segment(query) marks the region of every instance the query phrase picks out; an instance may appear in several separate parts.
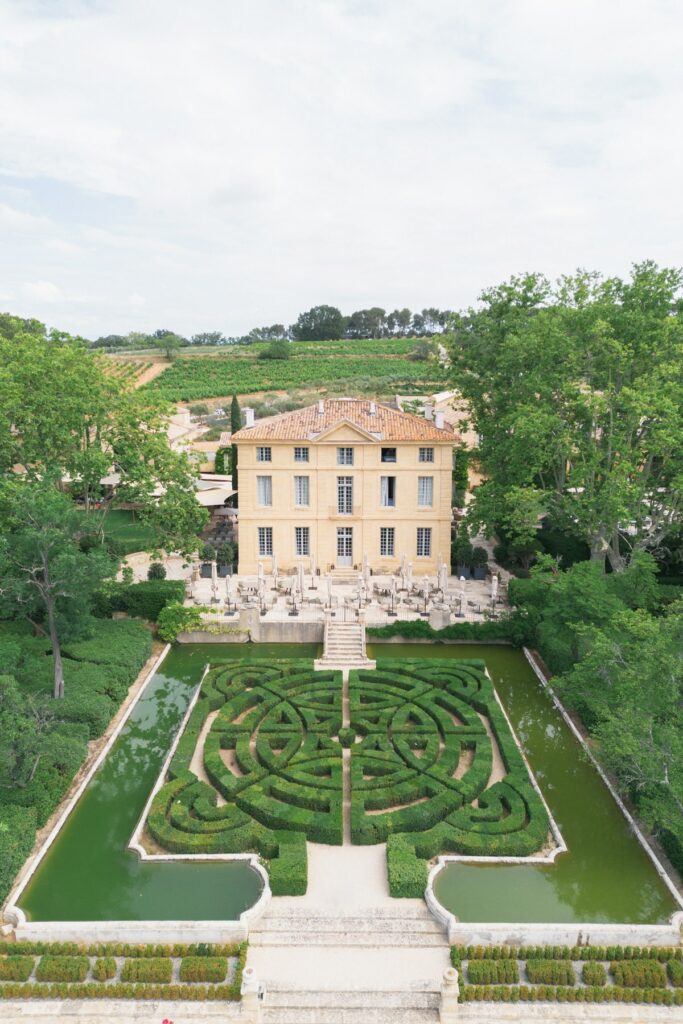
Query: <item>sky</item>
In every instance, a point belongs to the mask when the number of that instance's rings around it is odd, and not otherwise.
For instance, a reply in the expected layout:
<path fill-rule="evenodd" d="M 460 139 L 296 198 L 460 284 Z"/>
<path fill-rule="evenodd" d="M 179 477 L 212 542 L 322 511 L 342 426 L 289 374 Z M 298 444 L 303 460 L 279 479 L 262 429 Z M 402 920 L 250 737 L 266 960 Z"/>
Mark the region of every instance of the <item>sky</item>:
<path fill-rule="evenodd" d="M 164 327 L 187 335 L 211 329 L 237 336 L 258 325 L 293 322 L 299 312 L 319 303 L 338 305 L 345 313 L 368 306 L 459 309 L 474 303 L 480 291 L 518 273 L 538 269 L 552 278 L 580 267 L 625 275 L 632 263 L 651 258 L 666 266 L 682 264 L 683 96 L 683 2 L 669 0 L 193 0 L 0 0 L 0 308 L 88 337 Z"/>

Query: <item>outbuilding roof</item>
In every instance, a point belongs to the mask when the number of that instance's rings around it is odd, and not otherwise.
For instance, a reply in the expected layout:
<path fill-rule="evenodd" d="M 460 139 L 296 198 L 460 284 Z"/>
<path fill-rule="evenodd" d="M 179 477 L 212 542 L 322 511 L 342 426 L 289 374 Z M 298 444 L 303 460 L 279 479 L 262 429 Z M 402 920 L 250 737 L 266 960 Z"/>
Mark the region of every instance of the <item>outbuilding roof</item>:
<path fill-rule="evenodd" d="M 236 443 L 248 441 L 310 441 L 344 423 L 349 423 L 383 441 L 454 443 L 456 439 L 452 429 L 438 428 L 432 421 L 368 400 L 342 398 L 322 400 L 302 409 L 257 420 L 252 427 L 243 427 L 232 435 L 231 440 Z"/>

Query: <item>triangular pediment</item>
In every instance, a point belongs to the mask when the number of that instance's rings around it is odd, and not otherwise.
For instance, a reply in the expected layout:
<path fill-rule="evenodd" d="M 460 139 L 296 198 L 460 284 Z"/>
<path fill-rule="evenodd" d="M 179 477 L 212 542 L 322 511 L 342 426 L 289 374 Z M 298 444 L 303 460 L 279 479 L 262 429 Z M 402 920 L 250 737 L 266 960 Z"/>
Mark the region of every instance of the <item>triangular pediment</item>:
<path fill-rule="evenodd" d="M 378 443 L 382 438 L 382 433 L 372 433 L 367 431 L 350 421 L 343 419 L 322 431 L 310 435 L 311 439 L 317 441 L 335 442 L 338 441 L 362 441 L 366 443 Z"/>

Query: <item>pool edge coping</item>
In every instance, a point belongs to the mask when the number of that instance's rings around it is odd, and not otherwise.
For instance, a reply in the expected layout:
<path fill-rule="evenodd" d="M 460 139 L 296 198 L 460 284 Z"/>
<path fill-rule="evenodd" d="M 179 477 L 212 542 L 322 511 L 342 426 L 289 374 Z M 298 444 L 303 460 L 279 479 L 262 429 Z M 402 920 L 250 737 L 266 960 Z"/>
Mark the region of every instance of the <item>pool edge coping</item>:
<path fill-rule="evenodd" d="M 425 901 L 432 915 L 446 930 L 451 943 L 455 942 L 461 932 L 485 933 L 502 942 L 502 935 L 518 930 L 531 935 L 534 942 L 540 941 L 545 933 L 563 931 L 568 934 L 607 933 L 607 929 L 622 930 L 632 939 L 643 929 L 666 940 L 663 945 L 680 944 L 683 931 L 683 898 L 638 825 L 589 747 L 528 648 L 524 646 L 522 650 L 529 665 L 594 767 L 670 893 L 679 909 L 674 911 L 667 924 L 564 922 L 462 922 L 437 899 L 434 890 L 434 882 L 439 873 L 451 863 L 476 862 L 529 863 L 531 858 L 469 858 L 456 855 L 441 855 L 431 867 L 424 895 Z"/>

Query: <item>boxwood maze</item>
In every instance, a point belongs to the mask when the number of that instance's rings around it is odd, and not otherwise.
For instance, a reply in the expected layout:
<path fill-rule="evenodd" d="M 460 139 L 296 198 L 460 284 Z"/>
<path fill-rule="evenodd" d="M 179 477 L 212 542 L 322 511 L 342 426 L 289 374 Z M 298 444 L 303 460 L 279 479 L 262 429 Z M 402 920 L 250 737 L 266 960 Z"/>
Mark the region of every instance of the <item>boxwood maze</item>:
<path fill-rule="evenodd" d="M 344 720 L 344 695 L 340 672 L 315 672 L 310 661 L 288 661 L 265 666 L 240 661 L 209 671 L 169 768 L 169 779 L 154 797 L 147 824 L 154 841 L 174 853 L 257 852 L 268 860 L 274 894 L 304 894 L 307 878 L 306 840 L 341 845 L 344 835 L 343 802 L 345 771 L 350 773 L 350 838 L 354 844 L 387 843 L 389 881 L 393 896 L 422 896 L 426 883 L 426 860 L 444 852 L 494 856 L 527 856 L 544 845 L 550 828 L 545 807 L 534 787 L 481 662 L 464 660 L 451 663 L 385 660 L 374 671 L 351 671 L 348 689 L 348 721 Z M 207 783 L 189 769 L 201 734 L 207 729 L 202 754 Z M 495 753 L 485 722 L 496 742 L 503 764 L 503 777 L 491 784 Z"/>

